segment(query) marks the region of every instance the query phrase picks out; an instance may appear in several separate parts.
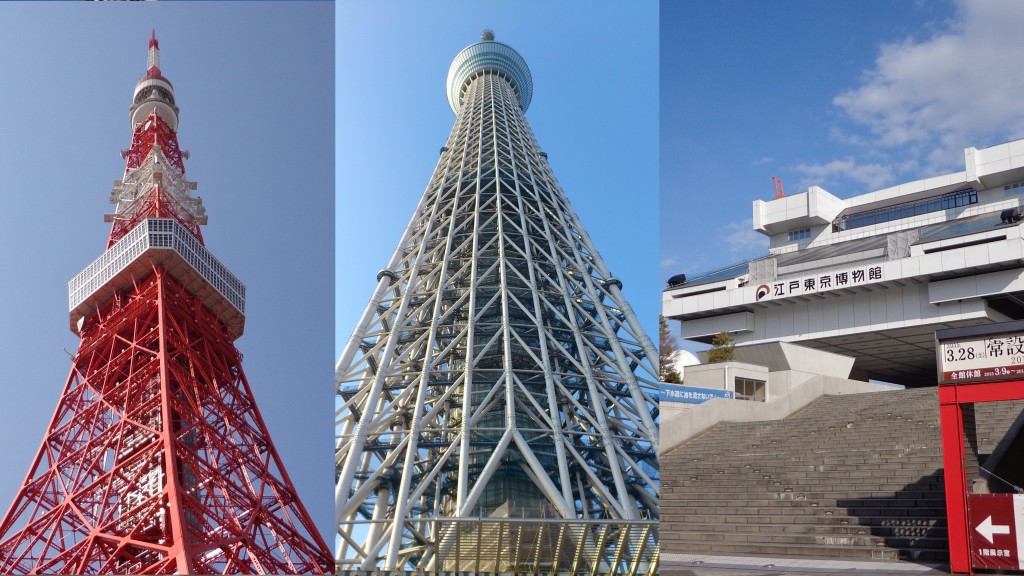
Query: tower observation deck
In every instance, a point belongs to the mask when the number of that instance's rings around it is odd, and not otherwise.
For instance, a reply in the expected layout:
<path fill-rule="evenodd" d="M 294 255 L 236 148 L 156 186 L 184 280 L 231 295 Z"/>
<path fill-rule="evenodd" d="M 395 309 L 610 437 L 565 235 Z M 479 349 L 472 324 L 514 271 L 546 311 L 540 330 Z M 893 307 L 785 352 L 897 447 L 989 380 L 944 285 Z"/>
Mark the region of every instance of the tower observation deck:
<path fill-rule="evenodd" d="M 467 47 L 454 58 L 448 73 L 447 96 L 456 119 L 432 177 L 337 364 L 338 423 L 337 470 L 338 568 L 506 572 L 527 569 L 544 573 L 653 573 L 657 567 L 658 472 L 657 463 L 657 353 L 621 292 L 623 283 L 610 273 L 562 191 L 524 116 L 534 94 L 530 70 L 520 54 L 485 30 L 482 40 Z"/>
<path fill-rule="evenodd" d="M 331 569 L 330 553 L 296 494 L 257 408 L 234 343 L 244 329 L 245 287 L 206 247 L 199 229 L 207 220 L 201 198 L 192 194 L 197 184 L 186 179 L 183 153 L 177 142 L 178 113 L 172 85 L 162 74 L 156 32 L 150 39 L 147 72 L 136 86 L 130 111 L 132 137 L 123 178 L 116 181 L 109 199 L 116 209 L 104 218 L 112 224 L 105 252 L 69 282 L 70 327 L 81 339 L 69 376 L 39 450 L 15 499 L 0 525 L 0 573 L 140 574 L 325 573 Z"/>

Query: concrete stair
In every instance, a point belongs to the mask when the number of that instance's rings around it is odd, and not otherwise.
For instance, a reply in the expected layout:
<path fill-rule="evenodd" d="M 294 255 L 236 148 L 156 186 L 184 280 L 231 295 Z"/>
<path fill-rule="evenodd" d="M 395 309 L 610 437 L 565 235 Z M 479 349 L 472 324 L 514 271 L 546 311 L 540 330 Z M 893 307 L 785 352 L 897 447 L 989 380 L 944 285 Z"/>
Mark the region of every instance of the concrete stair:
<path fill-rule="evenodd" d="M 917 389 L 823 397 L 786 419 L 777 421 L 719 424 L 661 456 L 661 545 L 663 552 L 863 559 L 896 559 L 940 562 L 948 560 L 945 501 L 936 388 Z M 990 454 L 1024 406 L 1024 402 L 976 406 L 977 443 L 982 459 Z"/>

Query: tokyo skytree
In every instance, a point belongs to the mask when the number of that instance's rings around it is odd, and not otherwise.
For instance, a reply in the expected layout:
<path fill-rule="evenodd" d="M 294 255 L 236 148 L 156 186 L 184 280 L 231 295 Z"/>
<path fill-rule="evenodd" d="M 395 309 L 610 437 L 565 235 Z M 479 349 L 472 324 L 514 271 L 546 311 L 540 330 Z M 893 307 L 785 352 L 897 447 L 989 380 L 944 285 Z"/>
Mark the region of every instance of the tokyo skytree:
<path fill-rule="evenodd" d="M 524 116 L 534 93 L 530 70 L 521 55 L 486 30 L 479 41 L 458 52 L 447 74 L 447 96 L 456 119 L 433 174 L 389 263 L 377 274 L 377 285 L 337 364 L 337 566 L 339 570 L 413 570 L 617 574 L 657 572 L 659 495 L 657 450 L 658 354 L 622 293 L 622 282 L 610 273 L 560 187 Z"/>

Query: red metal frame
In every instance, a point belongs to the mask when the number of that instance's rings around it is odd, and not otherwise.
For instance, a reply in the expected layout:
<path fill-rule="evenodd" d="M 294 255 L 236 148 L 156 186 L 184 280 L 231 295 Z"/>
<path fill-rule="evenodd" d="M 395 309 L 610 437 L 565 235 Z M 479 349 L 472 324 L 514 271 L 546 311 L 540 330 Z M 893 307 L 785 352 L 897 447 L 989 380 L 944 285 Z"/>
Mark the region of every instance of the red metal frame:
<path fill-rule="evenodd" d="M 148 260 L 148 269 L 134 278 L 132 290 L 118 292 L 85 319 L 79 332 L 82 339 L 66 384 L 40 448 L 13 503 L 0 524 L 0 573 L 257 574 L 333 573 L 332 555 L 304 508 L 272 442 L 243 371 L 232 333 L 219 319 L 155 260 Z M 108 247 L 138 223 L 149 217 L 176 217 L 202 242 L 198 222 L 155 182 L 112 226 Z M 139 167 L 157 144 L 174 168 L 185 174 L 175 132 L 156 112 L 134 130 L 132 146 L 127 154 L 126 174 Z"/>
<path fill-rule="evenodd" d="M 128 150 L 123 153 L 126 160 L 126 174 L 131 170 L 139 167 L 155 145 L 159 145 L 168 161 L 181 172 L 184 173 L 185 169 L 175 130 L 168 125 L 155 110 L 148 118 L 134 129 L 131 146 Z"/>
<path fill-rule="evenodd" d="M 130 294 L 120 296 L 87 321 L 68 381 L 37 456 L 0 529 L 7 536 L 0 546 L 0 573 L 329 573 L 334 561 L 297 496 L 266 429 L 241 366 L 241 358 L 226 328 L 195 298 L 157 266 Z M 154 489 L 151 482 L 154 475 L 164 480 Z"/>
<path fill-rule="evenodd" d="M 969 545 L 970 527 L 968 519 L 967 485 L 962 405 L 969 404 L 1024 399 L 1024 380 L 944 384 L 939 386 L 939 403 L 946 498 L 947 520 L 951 572 L 973 574 Z"/>
<path fill-rule="evenodd" d="M 198 223 L 184 211 L 178 208 L 176 204 L 161 190 L 159 185 L 155 185 L 151 190 L 135 201 L 138 205 L 133 214 L 127 218 L 115 218 L 112 225 L 107 244 L 108 249 L 141 222 L 149 218 L 173 218 L 179 222 L 203 244 L 205 245 Z"/>
<path fill-rule="evenodd" d="M 779 199 L 784 197 L 783 180 L 772 176 L 773 186 L 775 194 L 775 199 Z"/>
<path fill-rule="evenodd" d="M 164 156 L 181 174 L 185 173 L 182 154 L 179 147 L 176 132 L 154 110 L 147 119 L 136 127 L 133 133 L 131 148 L 123 153 L 126 160 L 125 175 L 140 167 L 145 159 L 151 152 L 154 146 L 159 145 Z M 131 217 L 114 219 L 108 241 L 107 249 L 145 218 L 172 217 L 179 221 L 202 242 L 200 227 L 186 211 L 177 206 L 175 202 L 161 192 L 159 186 L 155 186 L 152 190 L 134 201 L 136 207 L 130 211 Z"/>

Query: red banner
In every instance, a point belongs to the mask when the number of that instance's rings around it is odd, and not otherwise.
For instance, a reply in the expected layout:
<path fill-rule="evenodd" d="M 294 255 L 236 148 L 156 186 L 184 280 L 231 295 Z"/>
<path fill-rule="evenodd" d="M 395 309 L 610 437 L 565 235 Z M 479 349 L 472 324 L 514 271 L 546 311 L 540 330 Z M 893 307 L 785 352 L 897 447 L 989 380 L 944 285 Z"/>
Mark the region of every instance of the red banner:
<path fill-rule="evenodd" d="M 1011 570 L 1024 570 L 1024 494 L 970 494 L 968 498 L 968 507 L 971 566 L 975 568 Z"/>

